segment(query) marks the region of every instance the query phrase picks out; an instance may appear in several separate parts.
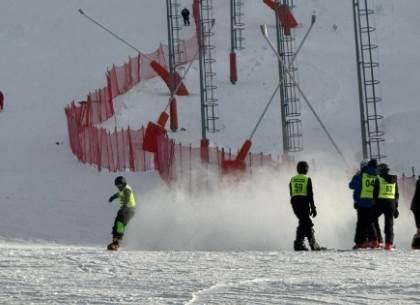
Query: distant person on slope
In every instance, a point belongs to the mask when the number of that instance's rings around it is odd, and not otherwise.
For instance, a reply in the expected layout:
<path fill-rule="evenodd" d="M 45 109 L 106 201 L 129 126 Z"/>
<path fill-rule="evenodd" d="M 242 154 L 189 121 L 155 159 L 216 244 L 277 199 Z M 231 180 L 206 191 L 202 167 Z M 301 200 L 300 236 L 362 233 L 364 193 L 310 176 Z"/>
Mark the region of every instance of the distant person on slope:
<path fill-rule="evenodd" d="M 4 96 L 1 90 L 0 93 L 0 111 L 2 111 L 4 107 Z"/>
<path fill-rule="evenodd" d="M 190 11 L 186 8 L 184 8 L 181 12 L 181 14 L 183 18 L 184 26 L 190 26 L 190 19 L 189 21 Z"/>
<path fill-rule="evenodd" d="M 378 236 L 375 235 L 374 223 L 375 219 L 372 212 L 373 202 L 373 190 L 377 176 L 377 159 L 371 159 L 366 166 L 363 166 L 360 172 L 353 176 L 349 184 L 350 189 L 354 190 L 353 196 L 354 202 L 354 206 L 357 211 L 357 219 L 355 237 L 354 239 L 355 245 L 352 249 L 367 248 L 371 247 L 375 248 L 379 246 Z"/>
<path fill-rule="evenodd" d="M 389 174 L 389 168 L 387 164 L 379 164 L 379 178 L 375 182 L 373 193 L 374 204 L 373 207 L 373 217 L 376 219 L 383 214 L 385 218 L 385 224 L 384 228 L 385 234 L 385 243 L 384 250 L 390 250 L 393 248 L 394 234 L 393 224 L 394 218 L 398 218 L 399 214 L 398 209 L 398 205 L 399 193 L 398 189 L 397 176 Z"/>
<path fill-rule="evenodd" d="M 291 203 L 294 213 L 299 221 L 296 233 L 296 239 L 294 242 L 294 251 L 306 251 L 309 249 L 304 245 L 304 240 L 307 236 L 311 250 L 323 250 L 318 244 L 315 238 L 313 226 L 314 226 L 310 216 L 316 217 L 317 213 L 313 197 L 313 192 L 311 178 L 307 176 L 309 168 L 308 163 L 304 161 L 300 161 L 297 165 L 297 169 L 298 175 L 292 177 L 289 184 L 289 188 L 291 199 Z"/>
<path fill-rule="evenodd" d="M 114 182 L 116 187 L 118 188 L 118 192 L 113 195 L 108 199 L 110 203 L 115 199 L 119 198 L 120 204 L 120 208 L 115 219 L 114 224 L 112 231 L 113 238 L 112 243 L 108 245 L 108 250 L 118 250 L 119 247 L 125 232 L 125 229 L 128 223 L 135 214 L 135 210 L 136 202 L 134 193 L 131 187 L 127 183 L 125 178 L 121 176 L 116 177 Z"/>
<path fill-rule="evenodd" d="M 413 212 L 417 229 L 417 233 L 414 235 L 412 243 L 412 248 L 420 250 L 420 175 L 416 183 L 416 187 L 413 199 L 412 198 L 411 208 L 412 212 Z"/>

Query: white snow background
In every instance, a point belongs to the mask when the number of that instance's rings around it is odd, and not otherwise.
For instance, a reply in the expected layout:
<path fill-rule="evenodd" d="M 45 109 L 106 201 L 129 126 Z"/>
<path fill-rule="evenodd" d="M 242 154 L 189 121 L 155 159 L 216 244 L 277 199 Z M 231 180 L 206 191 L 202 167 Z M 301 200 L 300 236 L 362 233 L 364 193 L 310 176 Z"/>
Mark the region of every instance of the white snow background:
<path fill-rule="evenodd" d="M 113 185 L 114 174 L 80 164 L 70 151 L 64 109 L 72 100 L 82 100 L 88 92 L 105 86 L 105 69 L 113 64 L 120 65 L 136 53 L 81 16 L 77 10 L 81 8 L 146 53 L 154 51 L 160 42 L 166 43 L 166 19 L 165 1 L 57 0 L 0 0 L 0 88 L 5 96 L 5 108 L 0 117 L 0 304 L 420 304 L 419 253 L 407 249 L 415 229 L 407 202 L 401 202 L 400 215 L 395 225 L 397 251 L 379 251 L 300 253 L 291 252 L 297 222 L 289 206 L 287 183 L 293 172 L 263 172 L 236 186 L 225 186 L 211 193 L 199 194 L 192 198 L 180 189 L 168 189 L 155 173 L 123 173 L 136 192 L 139 209 L 129 226 L 122 252 L 109 253 L 105 250 L 118 204 L 107 204 L 108 197 L 116 191 Z M 300 84 L 349 161 L 356 169 L 361 152 L 352 9 L 350 0 L 297 0 L 295 14 L 302 26 L 296 30 L 298 43 L 309 25 L 312 12 L 317 13 L 317 24 L 297 60 Z M 386 132 L 386 159 L 395 173 L 409 172 L 412 165 L 420 169 L 420 146 L 416 135 L 420 127 L 418 92 L 420 29 L 418 16 L 420 4 L 417 0 L 376 0 L 375 33 L 379 45 L 381 113 L 385 116 L 382 127 Z M 266 22 L 273 40 L 275 32 L 273 13 L 260 1 L 245 0 L 246 49 L 238 53 L 239 81 L 234 87 L 228 79 L 229 25 L 229 1 L 214 0 L 216 65 L 221 133 L 209 135 L 211 144 L 237 149 L 249 135 L 277 83 L 276 60 L 260 33 L 259 25 Z M 348 182 L 352 172 L 344 167 L 309 110 L 302 102 L 302 115 L 305 150 L 296 159 L 315 160 L 315 168 L 311 173 L 319 215 L 314 220 L 319 243 L 331 248 L 350 249 L 353 242 L 355 218 Z M 143 82 L 117 101 L 117 125 L 137 128 L 158 116 L 167 102 L 168 90 L 160 79 Z M 186 131 L 169 134 L 184 144 L 198 145 L 200 136 L 198 68 L 195 63 L 185 81 L 192 95 L 178 99 L 179 121 Z M 281 153 L 280 111 L 278 102 L 274 102 L 253 140 L 252 152 Z M 193 33 L 190 27 L 181 34 L 187 38 Z M 113 119 L 103 125 L 113 129 Z M 191 1 L 180 1 L 189 6 Z"/>

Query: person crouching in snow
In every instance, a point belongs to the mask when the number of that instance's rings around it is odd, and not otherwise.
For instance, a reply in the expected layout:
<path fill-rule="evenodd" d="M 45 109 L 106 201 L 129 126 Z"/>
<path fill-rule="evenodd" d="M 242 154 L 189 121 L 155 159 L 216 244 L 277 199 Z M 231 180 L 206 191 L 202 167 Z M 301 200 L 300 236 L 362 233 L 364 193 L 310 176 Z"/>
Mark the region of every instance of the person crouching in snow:
<path fill-rule="evenodd" d="M 399 217 L 398 206 L 399 193 L 398 190 L 397 176 L 389 174 L 389 169 L 388 165 L 383 163 L 379 165 L 379 178 L 375 182 L 373 193 L 373 198 L 374 202 L 373 209 L 373 217 L 377 218 L 383 214 L 385 218 L 385 224 L 384 228 L 385 234 L 385 243 L 384 250 L 390 250 L 393 248 L 394 234 L 394 227 L 393 223 L 395 218 Z"/>
<path fill-rule="evenodd" d="M 309 168 L 308 163 L 304 161 L 300 161 L 297 165 L 297 169 L 298 175 L 292 177 L 289 184 L 289 188 L 291 199 L 291 203 L 294 213 L 299 221 L 296 233 L 296 239 L 294 242 L 294 251 L 306 251 L 309 249 L 304 245 L 304 240 L 307 236 L 311 250 L 323 250 L 318 244 L 315 238 L 313 226 L 315 226 L 309 216 L 316 217 L 317 213 L 313 197 L 313 192 L 311 178 L 307 176 Z"/>
<path fill-rule="evenodd" d="M 136 204 L 135 195 L 131 187 L 127 183 L 125 177 L 119 176 L 115 178 L 114 184 L 118 188 L 118 192 L 111 196 L 108 201 L 110 203 L 115 199 L 119 198 L 120 204 L 120 208 L 115 219 L 114 224 L 112 231 L 113 238 L 112 242 L 108 246 L 108 250 L 117 250 L 120 246 L 120 242 L 122 241 L 125 231 L 127 225 L 135 213 L 135 208 Z"/>
<path fill-rule="evenodd" d="M 412 242 L 412 248 L 415 249 L 420 250 L 420 175 L 416 183 L 416 187 L 413 199 L 412 198 L 411 208 L 412 212 L 413 212 L 417 229 L 417 233 L 414 236 Z"/>

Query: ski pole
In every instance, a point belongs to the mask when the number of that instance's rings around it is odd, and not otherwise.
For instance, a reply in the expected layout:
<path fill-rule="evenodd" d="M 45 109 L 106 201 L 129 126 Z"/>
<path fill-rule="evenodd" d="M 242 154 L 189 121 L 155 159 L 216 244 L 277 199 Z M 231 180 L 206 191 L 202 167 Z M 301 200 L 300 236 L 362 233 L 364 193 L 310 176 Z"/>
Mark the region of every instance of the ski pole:
<path fill-rule="evenodd" d="M 347 167 L 348 165 L 344 156 L 334 140 L 330 134 L 317 113 L 300 87 L 293 76 L 288 69 L 285 69 L 285 71 L 294 83 L 295 83 L 296 87 L 306 103 L 312 112 L 324 131 L 331 142 L 333 146 L 337 152 L 341 157 L 346 165 Z M 280 63 L 284 66 L 284 62 L 283 60 L 276 50 L 268 35 L 267 24 L 262 24 L 264 25 L 260 25 L 261 31 L 262 34 L 274 53 L 277 57 Z"/>
<path fill-rule="evenodd" d="M 304 36 L 304 37 L 299 45 L 290 62 L 288 68 L 287 66 L 287 70 L 290 70 L 296 59 L 307 38 L 309 35 L 314 25 L 316 20 L 316 17 L 313 13 L 311 20 L 311 24 Z M 262 120 L 266 113 L 276 94 L 279 89 L 281 84 L 283 80 L 283 74 L 279 81 L 277 86 L 274 91 L 269 101 L 266 105 L 264 110 L 259 119 L 251 134 L 249 139 L 252 139 Z"/>

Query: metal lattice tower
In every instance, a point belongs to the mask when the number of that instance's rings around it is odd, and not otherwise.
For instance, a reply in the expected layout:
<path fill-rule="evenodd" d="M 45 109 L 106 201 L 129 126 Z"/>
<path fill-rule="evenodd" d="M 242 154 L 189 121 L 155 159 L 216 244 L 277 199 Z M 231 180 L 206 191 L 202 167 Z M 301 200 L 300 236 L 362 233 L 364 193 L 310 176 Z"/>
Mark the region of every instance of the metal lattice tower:
<path fill-rule="evenodd" d="M 167 9 L 168 31 L 168 35 L 169 63 L 169 67 L 171 74 L 175 73 L 175 69 L 186 62 L 185 57 L 185 53 L 180 42 L 180 32 L 182 28 L 180 20 L 182 18 L 180 15 L 180 5 L 179 0 L 167 0 Z M 175 88 L 171 88 L 171 90 L 175 90 Z"/>
<path fill-rule="evenodd" d="M 359 87 L 359 94 L 360 112 L 363 155 L 364 159 L 372 158 L 380 160 L 385 158 L 382 147 L 384 142 L 384 133 L 380 128 L 380 122 L 384 117 L 378 113 L 378 103 L 382 101 L 378 94 L 378 87 L 380 83 L 378 79 L 379 69 L 379 63 L 374 58 L 374 52 L 379 46 L 373 42 L 373 33 L 376 29 L 372 24 L 372 18 L 375 13 L 369 0 L 353 0 L 354 24 L 355 31 L 356 51 L 357 67 Z"/>
<path fill-rule="evenodd" d="M 200 75 L 202 104 L 204 108 L 205 122 L 205 129 L 209 132 L 218 132 L 217 124 L 218 116 L 216 115 L 217 105 L 217 100 L 214 93 L 217 88 L 215 81 L 216 74 L 213 65 L 215 62 L 213 55 L 215 49 L 215 45 L 211 42 L 214 35 L 213 28 L 215 21 L 213 17 L 213 0 L 200 0 L 200 29 L 199 33 L 200 53 L 200 63 L 202 71 Z"/>
<path fill-rule="evenodd" d="M 245 26 L 243 21 L 244 11 L 244 0 L 231 0 L 231 17 L 232 39 L 232 50 L 240 50 L 244 49 L 244 43 L 245 39 L 243 35 L 244 30 Z"/>
<path fill-rule="evenodd" d="M 295 38 L 293 30 L 287 36 L 285 33 L 280 23 L 279 19 L 276 14 L 277 42 L 277 46 L 279 54 L 282 58 L 285 65 L 284 67 L 279 61 L 279 78 L 283 80 L 280 84 L 280 98 L 282 122 L 283 144 L 283 153 L 285 158 L 288 158 L 289 152 L 298 152 L 303 150 L 303 144 L 302 123 L 299 117 L 301 116 L 301 109 L 300 100 L 297 91 L 297 84 L 292 80 L 295 79 L 296 81 L 297 67 L 293 61 L 295 54 Z M 292 10 L 295 6 L 294 0 L 276 0 L 277 4 L 282 5 L 286 5 Z M 291 75 L 285 72 L 285 69 L 288 69 Z"/>

